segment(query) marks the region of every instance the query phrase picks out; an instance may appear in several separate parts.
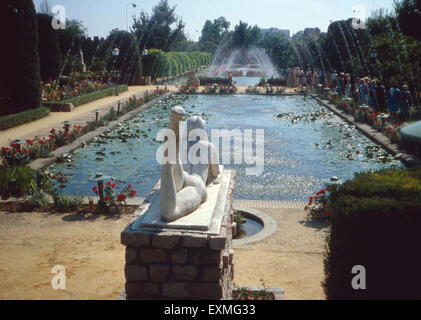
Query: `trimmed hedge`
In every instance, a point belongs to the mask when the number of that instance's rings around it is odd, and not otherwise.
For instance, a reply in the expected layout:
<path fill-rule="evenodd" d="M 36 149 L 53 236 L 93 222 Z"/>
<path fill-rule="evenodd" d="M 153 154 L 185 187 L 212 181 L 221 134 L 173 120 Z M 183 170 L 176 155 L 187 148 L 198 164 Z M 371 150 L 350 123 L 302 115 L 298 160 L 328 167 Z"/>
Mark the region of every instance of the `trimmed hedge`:
<path fill-rule="evenodd" d="M 323 285 L 327 299 L 421 299 L 421 271 L 421 168 L 416 169 L 390 169 L 367 173 L 356 174 L 355 178 L 339 186 L 333 186 L 331 195 L 329 199 L 329 210 L 331 218 L 331 231 L 328 241 L 324 263 L 325 267 L 325 279 Z M 351 283 L 356 274 L 351 273 L 353 267 L 359 265 L 364 266 L 366 273 L 366 290 L 353 290 Z"/>
<path fill-rule="evenodd" d="M 57 102 L 43 102 L 43 106 L 47 107 L 47 108 L 51 109 L 52 105 L 72 103 L 74 107 L 75 107 L 106 97 L 111 96 L 115 94 L 115 86 L 113 86 L 108 88 L 89 93 L 84 95 L 61 101 Z M 119 85 L 118 87 L 120 93 L 128 90 L 128 86 L 126 85 Z"/>
<path fill-rule="evenodd" d="M 229 79 L 227 78 L 215 78 L 203 77 L 199 77 L 200 83 L 203 86 L 216 84 L 221 85 L 229 85 L 230 83 Z"/>
<path fill-rule="evenodd" d="M 211 64 L 212 60 L 212 55 L 204 52 L 171 52 L 165 53 L 164 51 L 157 49 L 149 49 L 148 54 L 142 57 L 142 68 L 144 76 L 151 76 L 153 79 L 171 76 L 177 76 L 198 67 Z"/>
<path fill-rule="evenodd" d="M 50 113 L 50 109 L 43 107 L 38 107 L 40 108 L 28 110 L 20 113 L 8 115 L 6 116 L 0 117 L 0 131 L 15 127 L 44 117 Z"/>
<path fill-rule="evenodd" d="M 269 79 L 262 78 L 259 83 L 258 86 L 262 86 L 267 83 L 272 86 L 286 86 L 287 84 L 287 79 L 275 78 L 267 78 Z"/>
<path fill-rule="evenodd" d="M 38 32 L 39 38 L 38 47 L 40 63 L 40 72 L 42 81 L 47 81 L 51 78 L 52 79 L 56 79 L 60 76 L 61 60 L 61 56 L 58 38 L 58 34 L 57 30 L 54 30 L 51 25 L 53 17 L 46 14 L 42 14 L 38 13 L 36 16 L 38 25 Z"/>
<path fill-rule="evenodd" d="M 5 62 L 6 72 L 2 71 L 2 76 L 6 82 L 1 84 L 6 87 L 5 97 L 6 105 L 2 105 L 0 109 L 0 115 L 14 114 L 39 107 L 41 102 L 40 67 L 38 49 L 38 30 L 35 7 L 32 0 L 17 0 L 5 2 L 4 7 L 7 7 L 7 11 L 2 7 L 6 14 L 8 40 L 4 45 L 4 50 L 6 54 Z"/>

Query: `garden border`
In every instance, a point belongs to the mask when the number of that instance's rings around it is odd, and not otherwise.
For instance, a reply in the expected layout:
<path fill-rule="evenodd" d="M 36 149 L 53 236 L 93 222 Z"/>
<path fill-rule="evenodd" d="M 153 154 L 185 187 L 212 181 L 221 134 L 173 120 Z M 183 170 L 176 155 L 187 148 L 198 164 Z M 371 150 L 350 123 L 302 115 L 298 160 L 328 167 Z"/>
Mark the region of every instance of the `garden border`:
<path fill-rule="evenodd" d="M 372 127 L 366 124 L 360 123 L 356 123 L 353 119 L 353 117 L 346 114 L 327 101 L 322 99 L 316 94 L 307 94 L 327 108 L 335 114 L 343 119 L 347 122 L 355 126 L 358 130 L 377 144 L 381 146 L 386 150 L 392 155 L 401 160 L 405 166 L 409 167 L 421 165 L 421 160 L 415 156 L 403 150 L 396 144 L 391 142 L 391 141 L 388 137 L 372 128 Z"/>
<path fill-rule="evenodd" d="M 116 91 L 116 86 L 110 86 L 110 87 L 103 89 L 98 90 L 79 96 L 64 100 L 56 102 L 48 101 L 42 102 L 42 106 L 51 110 L 51 112 L 69 112 L 65 109 L 66 105 L 72 104 L 75 107 L 81 106 L 81 105 L 102 99 L 108 97 L 115 95 Z M 122 93 L 128 91 L 128 85 L 118 85 L 118 92 Z"/>
<path fill-rule="evenodd" d="M 159 96 L 131 111 L 114 121 L 111 121 L 108 125 L 100 127 L 93 131 L 89 132 L 84 135 L 80 137 L 70 144 L 64 146 L 59 148 L 53 152 L 53 156 L 49 158 L 40 158 L 33 161 L 27 165 L 34 169 L 43 169 L 55 163 L 58 157 L 64 153 L 70 153 L 77 149 L 86 145 L 92 141 L 96 137 L 108 130 L 111 130 L 118 126 L 121 121 L 129 120 L 130 119 L 140 112 L 148 109 L 155 104 L 160 100 L 168 97 L 174 94 L 172 92 L 168 92 L 164 94 Z"/>

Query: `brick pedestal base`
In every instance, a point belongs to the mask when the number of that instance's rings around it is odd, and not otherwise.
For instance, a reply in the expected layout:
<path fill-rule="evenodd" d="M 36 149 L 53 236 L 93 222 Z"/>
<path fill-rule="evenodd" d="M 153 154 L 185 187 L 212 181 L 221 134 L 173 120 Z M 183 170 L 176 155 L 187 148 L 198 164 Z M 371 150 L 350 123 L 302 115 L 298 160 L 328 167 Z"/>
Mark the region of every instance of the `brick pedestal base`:
<path fill-rule="evenodd" d="M 232 298 L 232 281 L 234 273 L 232 242 L 232 236 L 233 208 L 232 208 L 235 173 L 232 172 L 219 234 L 213 235 L 203 233 L 174 230 L 153 231 L 140 229 L 133 231 L 130 225 L 121 233 L 121 243 L 126 246 L 126 259 L 125 272 L 126 282 L 125 289 L 126 299 L 162 299 L 215 300 Z"/>

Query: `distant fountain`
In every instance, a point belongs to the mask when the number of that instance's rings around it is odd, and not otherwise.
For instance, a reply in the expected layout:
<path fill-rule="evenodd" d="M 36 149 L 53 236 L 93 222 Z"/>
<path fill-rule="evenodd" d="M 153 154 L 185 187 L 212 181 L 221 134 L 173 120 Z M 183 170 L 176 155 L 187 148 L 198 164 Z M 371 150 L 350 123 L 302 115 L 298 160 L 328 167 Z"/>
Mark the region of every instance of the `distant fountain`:
<path fill-rule="evenodd" d="M 229 71 L 236 71 L 243 74 L 252 69 L 265 77 L 269 78 L 271 77 L 278 78 L 279 76 L 277 69 L 267 54 L 265 49 L 261 48 L 243 49 L 237 49 L 233 51 L 227 50 L 219 47 L 215 54 L 213 61 L 214 61 L 207 74 L 207 77 L 225 77 Z M 255 68 L 250 68 L 251 64 L 257 67 Z"/>

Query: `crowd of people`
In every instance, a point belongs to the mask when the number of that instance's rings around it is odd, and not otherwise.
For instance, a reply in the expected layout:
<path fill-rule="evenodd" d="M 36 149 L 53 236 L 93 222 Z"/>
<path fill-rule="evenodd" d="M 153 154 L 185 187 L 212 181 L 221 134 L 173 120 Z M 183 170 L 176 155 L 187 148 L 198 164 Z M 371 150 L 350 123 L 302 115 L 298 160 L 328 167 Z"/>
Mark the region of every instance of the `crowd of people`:
<path fill-rule="evenodd" d="M 288 85 L 301 88 L 303 87 L 312 88 L 320 84 L 324 87 L 328 87 L 339 94 L 353 99 L 361 105 L 368 105 L 375 112 L 379 112 L 383 113 L 388 111 L 393 117 L 399 112 L 400 117 L 404 120 L 408 119 L 410 108 L 414 103 L 409 87 L 405 84 L 400 88 L 395 84 L 387 86 L 378 79 L 372 79 L 368 77 L 356 78 L 351 76 L 351 74 L 343 72 L 339 73 L 335 70 L 332 72 L 326 73 L 322 70 L 318 68 L 305 70 L 299 67 L 282 70 L 282 74 L 288 81 Z"/>

